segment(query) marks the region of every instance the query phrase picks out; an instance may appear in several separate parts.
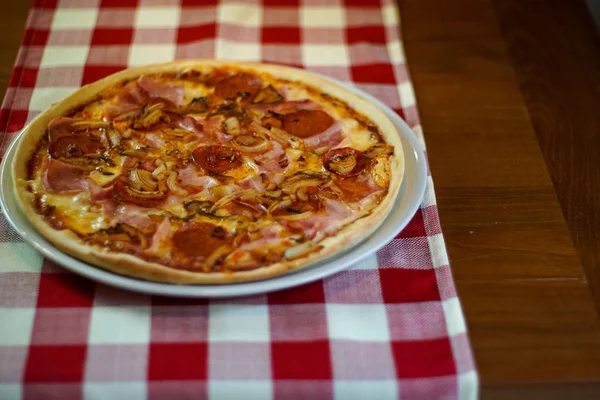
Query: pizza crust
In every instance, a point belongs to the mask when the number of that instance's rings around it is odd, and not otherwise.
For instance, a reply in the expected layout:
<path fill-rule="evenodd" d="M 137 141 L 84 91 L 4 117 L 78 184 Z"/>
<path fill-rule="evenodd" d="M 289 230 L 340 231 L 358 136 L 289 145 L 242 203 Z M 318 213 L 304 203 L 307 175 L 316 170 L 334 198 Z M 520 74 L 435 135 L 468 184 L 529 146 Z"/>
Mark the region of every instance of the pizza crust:
<path fill-rule="evenodd" d="M 37 117 L 27 126 L 17 147 L 11 170 L 16 183 L 14 188 L 18 204 L 24 213 L 38 231 L 60 250 L 86 262 L 116 273 L 146 280 L 179 284 L 220 284 L 267 279 L 317 263 L 347 250 L 362 241 L 378 228 L 392 208 L 398 193 L 404 172 L 404 157 L 400 139 L 393 124 L 378 107 L 350 91 L 332 83 L 325 79 L 297 69 L 273 65 L 209 60 L 184 60 L 171 63 L 134 68 L 122 71 L 83 87 L 62 101 L 53 105 Z M 341 99 L 360 113 L 365 115 L 375 123 L 385 141 L 394 147 L 394 155 L 390 157 L 392 174 L 387 194 L 378 206 L 369 214 L 349 224 L 331 236 L 319 242 L 321 249 L 299 259 L 283 261 L 253 270 L 245 271 L 210 273 L 183 271 L 146 261 L 132 255 L 115 253 L 107 250 L 82 244 L 76 236 L 68 230 L 58 231 L 49 226 L 43 217 L 36 212 L 33 194 L 27 190 L 27 164 L 51 120 L 92 99 L 104 89 L 120 81 L 137 77 L 144 74 L 179 71 L 196 67 L 209 66 L 248 70 L 257 73 L 265 72 L 279 78 L 303 83 Z"/>

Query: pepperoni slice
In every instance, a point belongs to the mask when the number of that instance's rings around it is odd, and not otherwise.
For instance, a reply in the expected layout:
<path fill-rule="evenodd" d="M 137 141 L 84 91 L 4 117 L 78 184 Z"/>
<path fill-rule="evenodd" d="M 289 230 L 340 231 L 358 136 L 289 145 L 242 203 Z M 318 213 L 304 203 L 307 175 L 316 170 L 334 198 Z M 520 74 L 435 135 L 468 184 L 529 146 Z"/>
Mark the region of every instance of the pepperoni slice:
<path fill-rule="evenodd" d="M 371 160 L 363 155 L 360 151 L 349 147 L 344 147 L 330 150 L 323 155 L 322 158 L 324 166 L 330 171 L 342 177 L 347 177 L 356 176 L 368 166 Z"/>
<path fill-rule="evenodd" d="M 194 162 L 207 171 L 220 174 L 242 166 L 242 154 L 236 150 L 226 146 L 214 145 L 196 148 L 192 154 Z"/>
<path fill-rule="evenodd" d="M 240 96 L 252 98 L 258 94 L 262 88 L 262 82 L 259 77 L 246 73 L 240 73 L 233 75 L 226 78 L 217 83 L 215 87 L 215 94 L 220 97 L 226 99 L 234 99 Z"/>
<path fill-rule="evenodd" d="M 300 110 L 294 113 L 286 114 L 282 117 L 282 129 L 291 134 L 302 138 L 306 138 L 323 132 L 329 128 L 334 122 L 333 118 L 323 111 L 317 110 Z"/>
<path fill-rule="evenodd" d="M 201 257 L 208 257 L 215 250 L 221 246 L 232 242 L 232 235 L 223 228 L 209 223 L 201 222 L 191 222 L 184 226 L 175 233 L 173 237 L 173 243 L 175 250 L 188 257 L 194 258 Z"/>
<path fill-rule="evenodd" d="M 99 152 L 104 150 L 104 146 L 99 139 L 92 135 L 79 134 L 81 135 L 76 135 L 62 136 L 53 141 L 49 146 L 48 151 L 52 158 L 61 158 L 81 157 L 90 154 Z"/>
<path fill-rule="evenodd" d="M 165 201 L 168 195 L 168 190 L 161 192 L 144 192 L 135 190 L 128 185 L 126 178 L 123 177 L 118 179 L 113 186 L 112 191 L 113 196 L 117 201 L 130 203 L 138 205 L 138 206 L 150 208 L 159 206 Z"/>

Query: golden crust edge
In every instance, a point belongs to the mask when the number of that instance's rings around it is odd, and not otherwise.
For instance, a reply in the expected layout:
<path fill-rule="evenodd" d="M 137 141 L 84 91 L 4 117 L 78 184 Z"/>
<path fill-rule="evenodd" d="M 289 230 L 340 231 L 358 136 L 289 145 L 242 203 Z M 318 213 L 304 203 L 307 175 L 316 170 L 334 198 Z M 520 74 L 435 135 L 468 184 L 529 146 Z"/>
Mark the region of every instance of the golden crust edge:
<path fill-rule="evenodd" d="M 300 70 L 275 65 L 209 60 L 182 60 L 174 62 L 128 69 L 109 76 L 81 88 L 66 98 L 50 107 L 34 119 L 26 128 L 15 151 L 11 170 L 16 183 L 14 187 L 17 202 L 28 219 L 43 236 L 62 251 L 86 262 L 123 275 L 159 282 L 182 284 L 223 284 L 266 279 L 302 268 L 307 268 L 336 254 L 342 253 L 365 239 L 380 225 L 391 210 L 398 193 L 404 175 L 404 156 L 401 142 L 393 124 L 378 107 L 350 91 L 324 79 Z M 184 271 L 149 262 L 128 254 L 119 254 L 80 244 L 79 239 L 68 233 L 51 228 L 33 206 L 33 195 L 26 189 L 27 163 L 51 119 L 81 104 L 116 82 L 145 74 L 173 71 L 201 65 L 251 69 L 268 73 L 280 78 L 299 81 L 320 89 L 342 99 L 352 107 L 372 120 L 378 127 L 386 142 L 394 146 L 395 153 L 390 160 L 393 171 L 387 193 L 382 202 L 369 214 L 349 224 L 333 236 L 326 238 L 319 243 L 323 248 L 307 256 L 274 264 L 254 270 L 223 273 L 211 273 Z"/>

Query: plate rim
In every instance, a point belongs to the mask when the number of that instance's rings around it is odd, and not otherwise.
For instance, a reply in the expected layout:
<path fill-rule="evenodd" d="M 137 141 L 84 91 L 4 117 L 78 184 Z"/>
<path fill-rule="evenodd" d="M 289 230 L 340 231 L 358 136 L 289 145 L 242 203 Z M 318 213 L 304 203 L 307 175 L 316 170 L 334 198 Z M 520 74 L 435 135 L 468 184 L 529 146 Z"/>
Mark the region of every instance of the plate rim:
<path fill-rule="evenodd" d="M 44 256 L 52 260 L 67 270 L 103 284 L 139 293 L 184 298 L 227 298 L 262 294 L 285 289 L 313 282 L 339 272 L 372 254 L 387 244 L 408 224 L 421 205 L 427 185 L 427 168 L 423 146 L 407 123 L 381 101 L 358 87 L 318 73 L 314 73 L 354 92 L 379 107 L 393 123 L 402 141 L 405 158 L 411 157 L 416 162 L 414 170 L 405 169 L 404 181 L 399 190 L 406 189 L 406 175 L 414 174 L 416 192 L 409 194 L 407 210 L 396 218 L 402 220 L 385 237 L 374 244 L 366 244 L 370 236 L 375 235 L 386 223 L 390 223 L 391 213 L 387 215 L 378 229 L 354 247 L 331 258 L 299 270 L 265 280 L 217 285 L 184 285 L 147 281 L 114 273 L 89 264 L 60 251 L 39 234 L 33 226 L 27 227 L 16 221 L 12 213 L 22 213 L 20 209 L 14 210 L 7 206 L 7 195 L 15 196 L 11 186 L 7 190 L 4 184 L 0 193 L 0 201 L 5 217 L 13 229 L 29 244 Z M 10 174 L 10 166 L 16 146 L 23 134 L 24 128 L 15 137 L 5 151 L 0 169 L 0 183 L 13 178 Z M 394 209 L 402 199 L 399 195 L 394 204 Z M 357 252 L 363 246 L 367 246 L 366 251 Z M 39 239 L 32 236 L 40 235 Z"/>

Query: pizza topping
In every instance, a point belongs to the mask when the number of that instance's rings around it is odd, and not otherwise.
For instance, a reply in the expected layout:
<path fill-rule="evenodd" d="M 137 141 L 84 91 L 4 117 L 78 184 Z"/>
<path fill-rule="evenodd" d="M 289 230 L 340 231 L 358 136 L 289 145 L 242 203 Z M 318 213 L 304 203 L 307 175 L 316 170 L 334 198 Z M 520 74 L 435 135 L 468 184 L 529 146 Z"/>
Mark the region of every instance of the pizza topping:
<path fill-rule="evenodd" d="M 116 181 L 113 187 L 113 197 L 118 201 L 132 203 L 142 207 L 148 207 L 146 208 L 156 207 L 162 204 L 168 196 L 168 192 L 167 188 L 157 188 L 160 190 L 148 191 L 144 191 L 136 188 L 131 185 L 131 181 L 121 175 Z"/>
<path fill-rule="evenodd" d="M 224 123 L 225 131 L 230 135 L 239 135 L 240 133 L 240 123 L 239 121 L 236 117 L 232 116 L 228 118 L 224 121 Z"/>
<path fill-rule="evenodd" d="M 217 83 L 215 87 L 215 94 L 220 97 L 226 99 L 234 99 L 239 96 L 245 98 L 254 98 L 261 90 L 262 86 L 262 82 L 259 77 L 246 73 L 239 73 L 234 75 L 233 75 L 226 78 Z"/>
<path fill-rule="evenodd" d="M 237 149 L 244 153 L 263 153 L 271 148 L 271 143 L 263 137 L 259 136 L 255 136 L 247 134 L 243 134 L 238 136 L 231 141 L 231 145 Z"/>
<path fill-rule="evenodd" d="M 88 183 L 86 179 L 89 172 L 85 170 L 57 160 L 50 158 L 44 160 L 42 164 L 42 183 L 45 189 L 50 192 L 62 193 L 76 191 L 86 191 L 88 188 Z"/>
<path fill-rule="evenodd" d="M 177 122 L 178 126 L 183 129 L 191 132 L 198 133 L 202 133 L 204 129 L 202 125 L 192 117 L 190 116 L 185 116 L 185 117 Z"/>
<path fill-rule="evenodd" d="M 328 129 L 321 133 L 304 139 L 304 143 L 307 148 L 312 149 L 332 148 L 340 144 L 344 140 L 345 136 L 343 133 L 341 124 L 338 122 L 330 126 Z"/>
<path fill-rule="evenodd" d="M 76 135 L 62 136 L 50 143 L 48 151 L 52 158 L 66 158 L 66 159 L 75 157 L 78 158 L 90 155 L 91 154 L 97 154 L 104 150 L 104 146 L 100 140 L 91 134 L 80 134 Z"/>
<path fill-rule="evenodd" d="M 337 174 L 340 176 L 345 177 L 356 176 L 365 168 L 370 164 L 370 159 L 366 157 L 359 151 L 349 147 L 343 147 L 345 148 L 331 149 L 322 156 L 324 165 L 328 170 Z"/>
<path fill-rule="evenodd" d="M 48 193 L 46 202 L 57 210 L 45 216 L 51 226 L 61 229 L 67 227 L 112 250 L 134 254 L 143 259 L 179 269 L 227 272 L 249 270 L 281 261 L 300 258 L 320 249 L 319 241 L 377 207 L 390 185 L 390 158 L 395 149 L 371 132 L 361 116 L 338 100 L 319 95 L 318 88 L 303 87 L 301 83 L 243 72 L 232 74 L 225 68 L 190 74 L 150 74 L 108 88 L 90 103 L 51 121 L 48 127 L 48 136 L 36 154 L 40 161 L 31 170 L 30 179 L 40 179 L 41 194 Z M 77 201 L 101 217 L 90 230 L 72 228 L 71 220 L 62 220 L 61 225 L 50 219 L 73 208 L 54 201 L 54 193 L 85 191 Z"/>
<path fill-rule="evenodd" d="M 215 250 L 224 245 L 230 244 L 233 239 L 231 234 L 223 228 L 209 223 L 201 222 L 190 222 L 185 225 L 176 232 L 173 236 L 173 245 L 175 250 L 190 258 L 207 257 L 211 255 Z"/>
<path fill-rule="evenodd" d="M 101 186 L 95 181 L 92 179 L 87 179 L 88 187 L 90 194 L 90 199 L 93 201 L 101 201 L 106 200 L 112 197 L 112 188 L 105 188 Z"/>
<path fill-rule="evenodd" d="M 112 100 L 104 106 L 104 114 L 109 120 L 113 120 L 119 116 L 141 109 L 147 101 L 148 97 L 147 92 L 140 87 L 136 81 L 134 81 L 126 84 Z"/>
<path fill-rule="evenodd" d="M 286 114 L 282 117 L 282 129 L 287 132 L 298 137 L 305 138 L 318 134 L 327 130 L 334 122 L 333 118 L 323 111 L 317 110 L 300 110 L 296 112 L 288 114 Z"/>
<path fill-rule="evenodd" d="M 263 88 L 257 96 L 253 99 L 253 103 L 258 104 L 269 104 L 278 103 L 284 100 L 281 95 L 273 86 L 269 85 L 267 87 Z"/>
<path fill-rule="evenodd" d="M 242 156 L 238 151 L 229 147 L 216 145 L 206 146 L 197 148 L 193 153 L 193 159 L 195 163 L 207 171 L 219 174 L 226 172 L 239 167 L 242 165 Z"/>
<path fill-rule="evenodd" d="M 159 81 L 144 75 L 139 78 L 138 82 L 139 86 L 143 89 L 152 97 L 165 99 L 177 106 L 180 105 L 183 99 L 185 92 L 183 85 L 174 85 Z"/>
<path fill-rule="evenodd" d="M 160 246 L 171 234 L 171 224 L 169 218 L 164 218 L 162 222 L 159 225 L 151 240 L 151 245 L 148 250 L 155 253 L 160 250 Z"/>
<path fill-rule="evenodd" d="M 373 158 L 381 156 L 388 156 L 393 155 L 394 151 L 394 148 L 390 145 L 383 143 L 377 143 L 364 152 L 364 155 L 370 158 Z"/>

